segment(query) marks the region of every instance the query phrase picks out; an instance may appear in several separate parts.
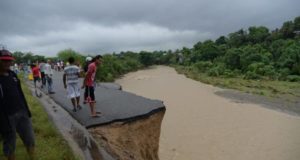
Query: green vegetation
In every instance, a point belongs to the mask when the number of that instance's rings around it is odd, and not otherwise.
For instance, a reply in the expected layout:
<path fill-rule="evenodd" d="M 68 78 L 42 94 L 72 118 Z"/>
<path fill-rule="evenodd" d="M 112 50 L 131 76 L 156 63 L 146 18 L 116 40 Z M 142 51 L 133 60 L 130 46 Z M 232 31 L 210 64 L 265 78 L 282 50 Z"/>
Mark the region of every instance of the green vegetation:
<path fill-rule="evenodd" d="M 300 38 L 295 31 L 299 31 L 300 17 L 296 17 L 294 21 L 285 22 L 282 27 L 271 32 L 265 27 L 250 27 L 247 31 L 242 29 L 236 32 L 228 34 L 228 37 L 222 36 L 215 41 L 208 40 L 203 42 L 199 42 L 191 49 L 185 49 L 181 50 L 184 60 L 182 65 L 174 65 L 177 71 L 186 75 L 191 78 L 207 83 L 223 87 L 241 90 L 247 92 L 276 97 L 283 97 L 289 99 L 299 99 L 300 95 L 299 91 L 300 89 Z"/>
<path fill-rule="evenodd" d="M 119 54 L 108 54 L 103 56 L 103 64 L 98 71 L 96 75 L 98 80 L 100 81 L 109 82 L 113 81 L 117 78 L 126 73 L 147 67 L 154 64 L 170 64 L 172 60 L 170 57 L 172 57 L 172 53 L 166 54 L 167 53 L 162 51 L 158 52 L 147 52 L 143 51 L 139 53 L 129 52 L 122 52 Z"/>
<path fill-rule="evenodd" d="M 173 66 L 177 71 L 178 73 L 183 74 L 192 79 L 193 79 L 209 84 L 223 88 L 227 88 L 239 90 L 248 93 L 252 93 L 266 96 L 270 97 L 274 97 L 284 99 L 293 102 L 299 100 L 300 94 L 300 83 L 272 80 L 260 80 L 244 79 L 244 78 L 240 76 L 230 77 L 225 77 L 227 78 L 220 76 L 219 77 L 213 76 L 213 77 L 208 75 L 208 74 L 196 72 L 192 67 L 188 67 L 176 65 L 177 66 Z"/>
<path fill-rule="evenodd" d="M 268 28 L 261 26 L 258 27 L 254 26 L 250 27 L 246 30 L 242 29 L 227 36 L 222 36 L 214 41 L 210 40 L 196 43 L 192 49 L 184 48 L 175 52 L 169 51 L 142 52 L 138 53 L 128 52 L 123 52 L 118 55 L 108 55 L 102 68 L 98 78 L 102 81 L 112 81 L 124 73 L 152 65 L 157 64 L 170 65 L 176 68 L 177 71 L 184 74 L 193 79 L 222 87 L 236 89 L 247 92 L 252 93 L 275 97 L 282 97 L 290 100 L 294 100 L 300 97 L 300 40 L 300 36 L 296 35 L 295 31 L 300 31 L 300 17 L 296 17 L 294 21 L 285 22 L 281 28 L 270 32 Z M 136 65 L 127 68 L 127 62 L 133 60 Z"/>
<path fill-rule="evenodd" d="M 142 68 L 142 64 L 140 63 L 136 54 L 131 54 L 129 51 L 129 53 L 117 55 L 112 55 L 108 54 L 103 56 L 103 64 L 97 72 L 97 79 L 100 81 L 104 81 L 106 82 L 113 81 L 121 75 L 122 75 L 131 71 L 134 71 L 139 69 Z"/>
<path fill-rule="evenodd" d="M 14 59 L 15 57 L 15 62 L 19 64 L 22 63 L 30 64 L 37 61 L 42 62 L 40 61 L 45 60 L 45 56 L 37 55 L 32 54 L 34 53 L 28 52 L 30 53 L 25 53 L 18 51 L 17 51 L 13 53 Z"/>
<path fill-rule="evenodd" d="M 83 64 L 85 61 L 85 57 L 79 53 L 71 49 L 65 49 L 67 50 L 63 50 L 58 53 L 56 58 L 53 58 L 54 61 L 59 59 L 60 60 L 65 61 L 63 62 L 67 62 L 69 58 L 69 57 L 73 56 L 71 57 L 74 57 L 75 61 L 76 62 L 80 64 Z"/>
<path fill-rule="evenodd" d="M 26 87 L 28 86 L 23 85 L 23 89 L 25 94 L 32 113 L 32 119 L 34 130 L 36 141 L 36 159 L 49 160 L 72 160 L 76 159 L 70 148 L 67 143 L 63 138 L 57 131 L 55 127 L 49 120 L 47 113 L 43 109 L 43 108 L 36 98 L 32 96 L 31 91 Z M 29 160 L 26 150 L 20 138 L 17 139 L 16 155 L 16 159 L 21 160 Z M 0 153 L 0 159 L 4 159 L 2 151 L 2 145 L 0 145 L 1 152 Z"/>
<path fill-rule="evenodd" d="M 104 55 L 104 61 L 98 72 L 97 77 L 98 81 L 111 81 L 128 72 L 133 71 L 153 65 L 169 65 L 175 67 L 180 73 L 184 73 L 189 77 L 203 82 L 228 88 L 238 89 L 243 91 L 271 96 L 276 96 L 299 97 L 300 67 L 300 17 L 296 17 L 293 21 L 284 22 L 281 28 L 270 31 L 267 27 L 261 26 L 252 26 L 247 29 L 241 29 L 226 36 L 221 36 L 215 40 L 207 40 L 203 42 L 198 42 L 191 48 L 184 47 L 175 51 L 159 51 L 149 52 L 143 51 L 138 53 L 132 52 L 122 52 L 119 54 L 108 54 Z M 58 53 L 58 59 L 66 60 L 67 57 L 71 55 L 82 61 L 85 58 L 75 51 L 69 49 Z"/>

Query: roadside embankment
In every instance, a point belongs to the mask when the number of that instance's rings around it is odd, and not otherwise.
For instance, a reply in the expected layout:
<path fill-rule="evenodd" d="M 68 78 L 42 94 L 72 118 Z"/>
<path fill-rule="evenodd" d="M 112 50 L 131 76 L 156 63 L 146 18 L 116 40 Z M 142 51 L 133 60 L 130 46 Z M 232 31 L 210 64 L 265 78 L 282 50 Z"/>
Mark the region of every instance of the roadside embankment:
<path fill-rule="evenodd" d="M 90 128 L 89 131 L 97 141 L 101 143 L 106 150 L 117 159 L 128 160 L 134 160 L 132 159 L 141 160 L 159 160 L 158 154 L 160 133 L 161 129 L 161 125 L 165 112 L 166 111 L 161 111 L 154 114 L 137 120 L 125 122 L 117 122 L 107 125 L 99 127 L 94 128 Z"/>
<path fill-rule="evenodd" d="M 59 81 L 60 76 L 53 77 L 56 94 L 50 96 L 43 93 L 43 97 L 40 100 L 51 119 L 67 141 L 75 153 L 79 154 L 82 159 L 95 160 L 112 160 L 116 159 L 125 160 L 129 160 L 133 159 L 140 160 L 155 160 L 159 159 L 158 156 L 160 133 L 161 125 L 165 111 L 165 107 L 162 101 L 148 99 L 143 97 L 119 90 L 121 88 L 116 85 L 108 84 L 99 84 L 96 90 L 96 105 L 97 111 L 103 112 L 99 118 L 94 118 L 90 117 L 89 107 L 85 106 L 80 110 L 76 112 L 72 111 L 71 103 L 67 98 L 64 90 Z"/>

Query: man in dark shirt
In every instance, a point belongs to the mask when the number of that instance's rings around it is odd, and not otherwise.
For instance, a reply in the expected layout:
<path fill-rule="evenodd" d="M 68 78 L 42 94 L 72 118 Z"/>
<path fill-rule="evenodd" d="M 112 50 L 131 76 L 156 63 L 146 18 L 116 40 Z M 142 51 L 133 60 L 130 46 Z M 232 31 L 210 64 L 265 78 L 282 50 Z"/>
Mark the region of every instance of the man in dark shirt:
<path fill-rule="evenodd" d="M 14 160 L 15 156 L 14 154 L 16 146 L 16 133 L 18 133 L 27 149 L 29 155 L 33 160 L 34 146 L 34 135 L 31 120 L 30 118 L 31 116 L 25 97 L 21 88 L 21 85 L 19 80 L 14 72 L 10 70 L 10 66 L 11 66 L 14 59 L 11 53 L 7 50 L 2 49 L 0 52 L 0 133 L 2 137 L 3 141 L 3 151 L 8 160 Z"/>

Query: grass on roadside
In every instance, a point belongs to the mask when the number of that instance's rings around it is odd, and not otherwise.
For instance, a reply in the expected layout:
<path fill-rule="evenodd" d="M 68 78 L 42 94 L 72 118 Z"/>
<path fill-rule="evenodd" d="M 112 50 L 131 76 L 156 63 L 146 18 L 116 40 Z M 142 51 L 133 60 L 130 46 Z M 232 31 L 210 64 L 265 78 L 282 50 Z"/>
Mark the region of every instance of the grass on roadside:
<path fill-rule="evenodd" d="M 295 101 L 300 99 L 300 83 L 295 82 L 279 81 L 256 80 L 248 80 L 244 79 L 241 77 L 234 78 L 214 77 L 209 76 L 204 73 L 196 73 L 192 70 L 186 67 L 182 66 L 173 66 L 176 70 L 178 73 L 186 75 L 189 78 L 209 84 L 223 88 L 226 88 L 239 90 L 248 93 L 250 93 L 262 95 L 269 97 L 281 98 L 285 100 L 291 101 Z"/>
<path fill-rule="evenodd" d="M 27 86 L 23 85 L 23 90 L 32 113 L 32 120 L 34 129 L 36 144 L 35 156 L 36 160 L 69 160 L 80 159 L 75 157 L 67 143 L 59 133 L 55 127 L 49 119 L 47 114 L 42 107 L 38 100 L 34 97 L 33 97 L 31 92 Z M 22 142 L 19 137 L 17 138 L 16 157 L 17 160 L 27 160 L 29 159 L 24 146 Z M 0 159 L 4 159 L 2 151 L 2 143 L 1 146 Z"/>

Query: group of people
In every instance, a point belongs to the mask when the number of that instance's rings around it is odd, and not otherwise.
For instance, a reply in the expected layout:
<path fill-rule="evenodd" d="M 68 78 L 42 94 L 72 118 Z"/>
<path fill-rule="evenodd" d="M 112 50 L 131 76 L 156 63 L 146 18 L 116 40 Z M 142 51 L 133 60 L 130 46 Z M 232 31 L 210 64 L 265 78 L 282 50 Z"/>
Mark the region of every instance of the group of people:
<path fill-rule="evenodd" d="M 96 112 L 95 107 L 95 96 L 94 92 L 95 88 L 95 78 L 97 67 L 101 63 L 102 55 L 98 55 L 93 58 L 89 57 L 86 58 L 86 63 L 83 70 L 84 74 L 84 80 L 82 85 L 80 87 L 79 80 L 81 76 L 81 70 L 78 65 L 75 61 L 74 57 L 69 57 L 67 64 L 69 64 L 64 68 L 63 81 L 64 87 L 67 91 L 67 95 L 71 100 L 73 107 L 73 111 L 76 112 L 82 108 L 80 104 L 80 90 L 85 88 L 84 97 L 84 104 L 89 104 L 91 112 L 91 117 L 98 117 L 101 112 Z M 42 81 L 41 88 L 48 86 L 48 94 L 55 94 L 52 87 L 53 81 L 52 79 L 53 73 L 50 60 L 48 60 L 47 63 L 42 62 L 38 65 L 32 64 L 32 72 L 33 76 L 34 86 L 37 87 L 37 82 Z"/>
<path fill-rule="evenodd" d="M 35 139 L 31 119 L 31 113 L 22 89 L 20 81 L 16 73 L 9 68 L 13 65 L 14 58 L 9 50 L 1 49 L 0 52 L 0 133 L 3 143 L 3 152 L 8 160 L 15 160 L 16 134 L 18 133 L 24 144 L 31 159 L 34 158 Z M 102 55 L 98 55 L 93 58 L 87 58 L 88 62 L 84 68 L 85 71 L 84 78 L 82 85 L 79 84 L 80 72 L 80 68 L 75 64 L 75 60 L 72 56 L 68 60 L 69 65 L 64 68 L 63 81 L 64 86 L 73 105 L 73 111 L 75 112 L 81 109 L 80 102 L 80 90 L 85 88 L 84 99 L 84 104 L 89 103 L 92 118 L 97 117 L 102 113 L 96 111 L 95 106 L 96 101 L 94 92 L 95 90 L 95 77 L 98 65 L 101 64 L 102 59 Z M 51 60 L 46 62 L 42 62 L 38 65 L 31 65 L 34 79 L 35 88 L 37 84 L 41 79 L 41 87 L 46 87 L 47 85 L 49 94 L 54 94 L 52 86 L 52 81 L 53 71 L 51 65 Z"/>
<path fill-rule="evenodd" d="M 80 73 L 80 69 L 75 63 L 75 59 L 71 56 L 68 60 L 69 65 L 65 67 L 63 77 L 64 88 L 67 89 L 67 93 L 69 98 L 70 98 L 73 105 L 73 111 L 75 112 L 81 109 L 82 108 L 80 104 L 80 89 L 85 89 L 84 96 L 84 104 L 88 103 L 90 105 L 91 117 L 98 117 L 101 112 L 97 112 L 95 108 L 95 92 L 94 94 L 95 88 L 95 77 L 98 65 L 101 64 L 102 56 L 98 55 L 93 58 L 87 57 L 86 62 L 87 63 L 84 68 L 86 68 L 84 70 L 85 74 L 82 86 L 81 87 L 79 83 Z"/>
<path fill-rule="evenodd" d="M 33 76 L 34 86 L 37 87 L 36 83 L 41 81 L 41 88 L 48 86 L 48 93 L 50 94 L 54 94 L 53 88 L 52 86 L 53 82 L 52 80 L 53 72 L 51 62 L 49 59 L 46 64 L 45 61 L 42 61 L 39 65 L 31 64 L 31 68 Z"/>
<path fill-rule="evenodd" d="M 55 64 L 54 65 L 54 69 L 57 71 L 63 71 L 65 66 L 64 62 L 63 61 L 59 61 Z"/>

